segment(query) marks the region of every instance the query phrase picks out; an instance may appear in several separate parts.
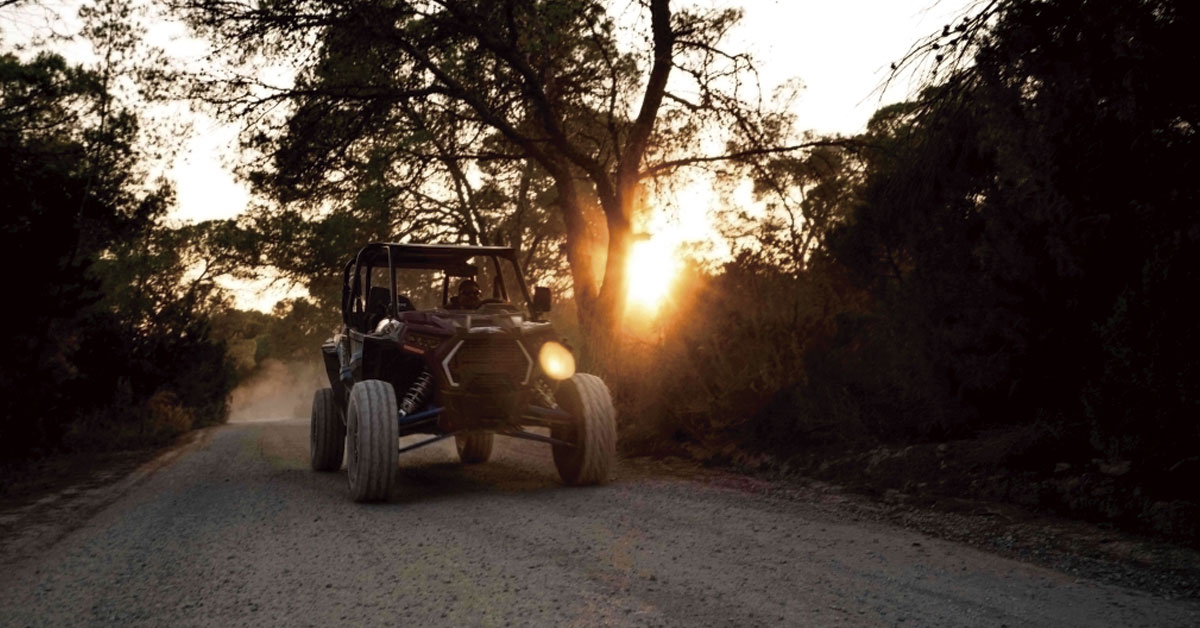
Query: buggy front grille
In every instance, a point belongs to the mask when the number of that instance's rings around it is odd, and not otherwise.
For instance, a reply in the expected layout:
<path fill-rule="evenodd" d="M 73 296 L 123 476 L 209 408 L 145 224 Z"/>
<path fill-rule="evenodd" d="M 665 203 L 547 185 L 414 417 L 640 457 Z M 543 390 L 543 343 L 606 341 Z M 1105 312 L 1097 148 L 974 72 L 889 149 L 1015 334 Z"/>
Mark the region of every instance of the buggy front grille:
<path fill-rule="evenodd" d="M 528 382 L 532 371 L 533 361 L 523 347 L 516 339 L 510 338 L 471 338 L 460 341 L 443 362 L 444 369 L 451 385 L 460 385 L 469 380 L 482 376 L 494 382 L 497 376 L 502 376 L 514 384 L 524 384 Z"/>
<path fill-rule="evenodd" d="M 514 381 L 508 376 L 504 374 L 478 374 L 467 383 L 466 392 L 474 394 L 485 395 L 497 395 L 514 392 Z"/>

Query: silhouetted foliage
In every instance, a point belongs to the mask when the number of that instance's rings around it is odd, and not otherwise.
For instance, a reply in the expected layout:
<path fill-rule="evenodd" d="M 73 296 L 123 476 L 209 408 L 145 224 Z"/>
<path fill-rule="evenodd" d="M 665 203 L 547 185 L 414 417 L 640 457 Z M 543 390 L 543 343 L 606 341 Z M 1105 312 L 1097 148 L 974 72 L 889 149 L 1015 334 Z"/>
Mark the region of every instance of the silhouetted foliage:
<path fill-rule="evenodd" d="M 184 277 L 196 258 L 195 234 L 165 228 L 159 224 L 172 195 L 166 186 L 145 193 L 135 174 L 135 116 L 114 106 L 101 74 L 69 65 L 60 57 L 44 54 L 26 62 L 11 55 L 0 56 L 0 148 L 0 210 L 6 215 L 0 242 L 10 262 L 8 332 L 0 368 L 0 454 L 7 458 L 28 456 L 63 447 L 93 450 L 160 442 L 196 425 L 222 420 L 232 379 L 222 344 L 211 341 L 206 314 L 219 302 L 212 276 Z"/>
<path fill-rule="evenodd" d="M 869 313 L 842 316 L 829 351 L 809 355 L 811 390 L 831 410 L 835 393 L 854 386 L 855 412 L 889 422 L 880 435 L 953 435 L 988 426 L 1043 421 L 1067 426 L 1061 437 L 1091 446 L 1066 448 L 1058 454 L 1134 461 L 1137 473 L 1164 474 L 1195 458 L 1200 441 L 1200 389 L 1198 311 L 1189 295 L 1197 286 L 1199 227 L 1196 212 L 1197 101 L 1176 69 L 1200 62 L 1193 38 L 1199 24 L 1191 4 L 1180 2 L 1011 1 L 992 2 L 971 46 L 973 63 L 956 69 L 912 103 L 880 110 L 863 139 L 866 178 L 847 223 L 832 234 L 826 254 L 852 271 L 874 296 Z M 1060 461 L 1038 458 L 1040 469 Z"/>
<path fill-rule="evenodd" d="M 939 78 L 911 102 L 883 107 L 860 136 L 769 162 L 757 171 L 756 190 L 768 205 L 764 220 L 745 218 L 730 229 L 756 244 L 716 275 L 689 279 L 703 297 L 682 301 L 681 315 L 653 346 L 624 366 L 617 393 L 627 434 L 654 449 L 674 441 L 707 457 L 732 457 L 731 442 L 798 462 L 818 474 L 834 468 L 879 490 L 917 482 L 1195 537 L 1198 489 L 1191 478 L 1200 466 L 1200 309 L 1192 295 L 1200 284 L 1196 127 L 1200 106 L 1179 69 L 1199 63 L 1197 11 L 1189 3 L 1164 1 L 998 0 L 915 48 L 929 53 Z M 969 442 L 960 451 L 921 443 Z"/>
<path fill-rule="evenodd" d="M 317 361 L 319 346 L 336 331 L 340 322 L 339 309 L 323 307 L 312 300 L 297 298 L 278 302 L 270 314 L 252 310 L 229 309 L 214 315 L 214 335 L 229 345 L 231 355 L 241 376 L 249 375 L 266 360 L 274 359 L 281 362 L 300 361 Z"/>
<path fill-rule="evenodd" d="M 636 4 L 619 19 L 613 8 L 591 0 L 509 0 L 502 2 L 344 3 L 321 0 L 291 0 L 260 5 L 190 0 L 177 3 L 188 21 L 244 62 L 257 54 L 288 59 L 300 66 L 295 87 L 276 89 L 244 76 L 205 77 L 203 96 L 232 114 L 260 121 L 251 144 L 268 157 L 255 172 L 254 183 L 287 204 L 335 204 L 335 214 L 321 219 L 292 206 L 265 219 L 267 225 L 333 220 L 373 239 L 447 239 L 516 246 L 531 258 L 536 271 L 568 269 L 582 329 L 599 349 L 614 342 L 627 287 L 626 266 L 642 185 L 688 166 L 749 160 L 789 148 L 790 118 L 786 113 L 768 112 L 744 93 L 755 75 L 748 55 L 721 51 L 721 41 L 742 16 L 738 9 L 674 8 L 665 0 Z M 282 101 L 294 106 L 284 121 L 264 115 Z M 707 155 L 705 140 L 720 135 L 726 150 Z"/>
<path fill-rule="evenodd" d="M 865 431 L 845 421 L 845 415 L 817 414 L 804 397 L 806 351 L 832 331 L 831 311 L 850 310 L 861 293 L 848 284 L 844 273 L 823 266 L 818 272 L 789 273 L 776 266 L 774 254 L 745 250 L 713 274 L 690 266 L 681 273 L 676 297 L 663 305 L 660 316 L 669 323 L 660 335 L 629 343 L 623 361 L 611 370 L 623 436 L 634 450 L 683 447 L 718 449 L 737 445 L 794 453 L 799 445 L 842 443 L 863 439 Z"/>

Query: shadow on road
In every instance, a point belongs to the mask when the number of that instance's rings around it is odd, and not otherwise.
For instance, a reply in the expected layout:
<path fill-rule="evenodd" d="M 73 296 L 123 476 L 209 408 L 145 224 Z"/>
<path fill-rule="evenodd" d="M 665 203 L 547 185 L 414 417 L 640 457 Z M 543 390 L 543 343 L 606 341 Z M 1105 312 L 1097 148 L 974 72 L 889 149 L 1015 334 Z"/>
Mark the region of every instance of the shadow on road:
<path fill-rule="evenodd" d="M 395 487 L 388 503 L 398 505 L 444 500 L 455 500 L 478 494 L 499 494 L 514 495 L 551 494 L 565 490 L 586 490 L 565 487 L 558 478 L 549 446 L 544 444 L 497 436 L 492 457 L 488 462 L 470 465 L 459 462 L 453 439 L 448 439 L 400 455 Z M 281 472 L 275 479 L 302 484 L 312 484 L 314 474 L 329 479 L 319 483 L 323 490 L 337 491 L 337 497 L 347 499 L 345 466 L 336 473 L 315 473 L 309 469 L 309 454 L 307 447 L 309 425 L 307 419 L 281 419 L 240 426 L 244 429 L 261 430 L 257 440 L 260 453 Z M 409 445 L 428 437 L 422 434 L 401 439 L 401 446 Z"/>

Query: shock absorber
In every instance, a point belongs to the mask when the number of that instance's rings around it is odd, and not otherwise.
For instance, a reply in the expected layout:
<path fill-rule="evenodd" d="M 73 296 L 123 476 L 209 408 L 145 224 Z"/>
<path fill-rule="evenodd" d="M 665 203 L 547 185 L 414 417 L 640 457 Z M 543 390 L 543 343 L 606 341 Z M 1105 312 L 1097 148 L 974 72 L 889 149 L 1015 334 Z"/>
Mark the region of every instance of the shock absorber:
<path fill-rule="evenodd" d="M 423 369 L 412 385 L 408 390 L 399 404 L 399 416 L 404 417 L 416 410 L 427 397 L 432 387 L 433 381 L 432 375 L 428 369 Z"/>
<path fill-rule="evenodd" d="M 545 407 L 552 408 L 559 408 L 554 398 L 554 393 L 548 381 L 541 377 L 535 379 L 534 389 L 540 400 Z"/>

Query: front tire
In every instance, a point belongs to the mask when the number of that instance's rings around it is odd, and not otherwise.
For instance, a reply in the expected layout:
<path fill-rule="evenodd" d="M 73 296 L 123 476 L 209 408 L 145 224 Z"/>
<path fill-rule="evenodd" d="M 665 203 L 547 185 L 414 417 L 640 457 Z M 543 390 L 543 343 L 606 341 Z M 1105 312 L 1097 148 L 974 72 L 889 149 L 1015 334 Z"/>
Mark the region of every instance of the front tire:
<path fill-rule="evenodd" d="M 312 406 L 310 432 L 310 450 L 311 468 L 316 471 L 337 471 L 342 466 L 346 431 L 332 388 L 323 388 L 315 392 Z"/>
<path fill-rule="evenodd" d="M 366 380 L 356 384 L 351 392 L 347 418 L 347 475 L 351 497 L 357 502 L 385 501 L 389 498 L 394 484 L 398 455 L 398 421 L 396 396 L 392 384 L 379 380 Z"/>
<path fill-rule="evenodd" d="M 455 435 L 457 449 L 460 460 L 464 463 L 471 464 L 487 462 L 492 454 L 494 439 L 494 432 L 468 432 Z"/>
<path fill-rule="evenodd" d="M 577 373 L 569 379 L 560 383 L 555 394 L 555 402 L 575 420 L 571 425 L 552 428 L 551 437 L 570 443 L 573 447 L 553 445 L 553 458 L 561 479 L 568 485 L 592 485 L 606 483 L 616 452 L 616 439 L 615 412 L 608 387 L 598 376 L 582 373 Z"/>

